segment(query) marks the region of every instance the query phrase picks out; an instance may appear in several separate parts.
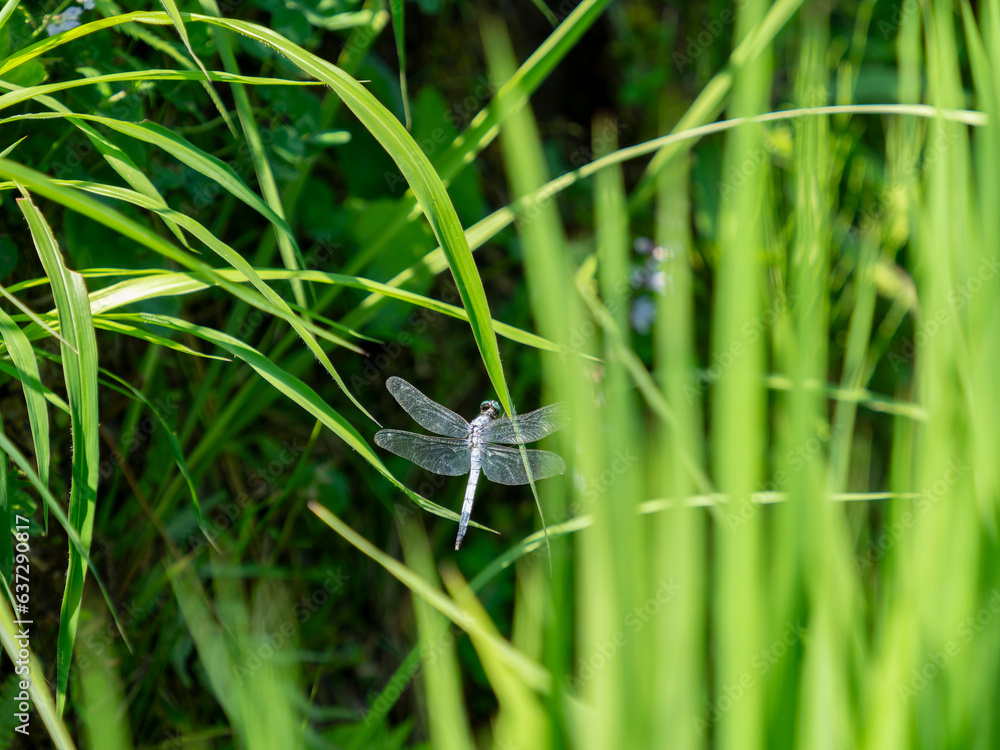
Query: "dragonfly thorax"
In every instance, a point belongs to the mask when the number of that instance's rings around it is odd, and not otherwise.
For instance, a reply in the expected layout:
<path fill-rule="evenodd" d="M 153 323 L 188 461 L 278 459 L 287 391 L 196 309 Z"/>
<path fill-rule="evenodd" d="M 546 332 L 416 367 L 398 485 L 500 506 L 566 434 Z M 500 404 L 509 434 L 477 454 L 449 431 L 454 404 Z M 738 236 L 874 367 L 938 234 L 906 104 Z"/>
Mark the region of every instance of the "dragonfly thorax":
<path fill-rule="evenodd" d="M 497 419 L 501 413 L 501 408 L 499 403 L 494 400 L 488 400 L 481 403 L 481 415 L 490 417 L 490 419 Z"/>

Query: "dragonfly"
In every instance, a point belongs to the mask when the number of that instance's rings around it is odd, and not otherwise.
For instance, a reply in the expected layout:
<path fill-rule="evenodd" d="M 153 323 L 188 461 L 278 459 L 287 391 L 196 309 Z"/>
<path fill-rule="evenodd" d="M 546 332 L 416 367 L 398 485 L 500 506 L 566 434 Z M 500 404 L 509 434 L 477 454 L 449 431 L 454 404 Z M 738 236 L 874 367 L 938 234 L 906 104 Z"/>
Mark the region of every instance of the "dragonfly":
<path fill-rule="evenodd" d="M 404 379 L 394 376 L 387 379 L 386 386 L 397 402 L 420 426 L 436 435 L 424 435 L 400 430 L 384 429 L 376 433 L 375 442 L 379 447 L 404 458 L 433 473 L 449 476 L 468 475 L 455 549 L 459 549 L 468 527 L 480 471 L 492 482 L 505 485 L 520 485 L 530 483 L 520 447 L 511 447 L 540 440 L 563 426 L 566 416 L 562 404 L 553 404 L 512 418 L 501 416 L 501 405 L 495 400 L 482 401 L 479 415 L 470 422 L 451 410 L 433 401 Z M 540 480 L 565 473 L 565 463 L 557 453 L 537 449 L 524 449 L 532 480 Z"/>

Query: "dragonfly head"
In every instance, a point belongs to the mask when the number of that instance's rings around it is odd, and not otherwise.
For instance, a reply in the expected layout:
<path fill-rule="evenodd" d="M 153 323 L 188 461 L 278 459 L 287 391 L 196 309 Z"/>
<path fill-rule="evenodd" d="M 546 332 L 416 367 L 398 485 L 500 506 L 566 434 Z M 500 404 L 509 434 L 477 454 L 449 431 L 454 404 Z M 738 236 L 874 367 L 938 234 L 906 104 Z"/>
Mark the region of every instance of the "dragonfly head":
<path fill-rule="evenodd" d="M 501 413 L 501 408 L 499 403 L 495 399 L 481 402 L 481 415 L 489 416 L 492 419 L 497 419 Z"/>

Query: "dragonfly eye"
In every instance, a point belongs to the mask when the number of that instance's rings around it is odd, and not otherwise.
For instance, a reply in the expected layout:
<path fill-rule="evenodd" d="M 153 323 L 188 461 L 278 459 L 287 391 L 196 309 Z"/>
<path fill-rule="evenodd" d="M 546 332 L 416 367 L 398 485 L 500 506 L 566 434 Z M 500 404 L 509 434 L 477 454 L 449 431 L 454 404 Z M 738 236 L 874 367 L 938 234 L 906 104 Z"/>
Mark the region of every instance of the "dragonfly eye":
<path fill-rule="evenodd" d="M 497 401 L 491 400 L 481 402 L 481 415 L 488 415 L 495 420 L 500 415 L 501 411 L 500 405 Z"/>

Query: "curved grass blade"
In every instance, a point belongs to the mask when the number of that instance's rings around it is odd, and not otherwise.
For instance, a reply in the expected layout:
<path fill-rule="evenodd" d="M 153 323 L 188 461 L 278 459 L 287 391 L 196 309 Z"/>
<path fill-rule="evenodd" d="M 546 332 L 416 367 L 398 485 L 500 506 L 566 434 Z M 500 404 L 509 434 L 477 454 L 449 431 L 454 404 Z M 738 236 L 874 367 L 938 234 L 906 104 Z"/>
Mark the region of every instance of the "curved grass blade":
<path fill-rule="evenodd" d="M 192 257 L 147 228 L 78 191 L 61 186 L 40 173 L 8 160 L 0 160 L 0 176 L 6 176 L 30 187 L 35 191 L 103 224 L 186 267 L 217 279 L 216 269 Z M 289 323 L 355 406 L 370 419 L 376 421 L 349 390 L 327 355 L 309 332 L 301 319 L 293 313 L 283 298 L 260 279 L 251 265 L 239 253 L 227 253 L 223 258 L 244 274 L 258 291 L 276 308 L 280 317 Z M 218 276 L 220 285 L 235 296 L 243 298 L 240 286 Z"/>
<path fill-rule="evenodd" d="M 41 481 L 47 486 L 49 477 L 50 451 L 49 421 L 44 388 L 42 384 L 37 359 L 28 339 L 12 318 L 4 311 L 0 309 L 0 336 L 17 371 L 17 377 L 23 388 L 29 420 L 38 473 Z"/>
<path fill-rule="evenodd" d="M 232 134 L 236 137 L 237 131 L 226 109 L 214 88 L 211 84 L 207 69 L 193 49 L 185 26 L 179 10 L 174 0 L 158 0 L 170 17 L 172 22 L 191 58 L 207 80 L 203 80 L 202 84 L 216 108 Z"/>
<path fill-rule="evenodd" d="M 257 127 L 248 95 L 245 86 L 235 84 L 231 89 L 245 140 L 263 196 L 268 205 L 284 219 L 285 213 L 277 185 L 259 132 Z M 276 236 L 283 265 L 290 270 L 302 268 L 306 265 L 296 245 L 289 241 L 289 236 L 279 232 Z M 219 55 L 228 72 L 239 73 L 238 64 L 228 35 L 212 29 Z M 301 281 L 292 281 L 292 290 L 297 304 L 301 307 L 308 307 L 311 301 Z M 214 0 L 202 0 L 202 6 L 211 10 L 215 16 L 221 15 Z"/>
<path fill-rule="evenodd" d="M 48 688 L 48 679 L 38 659 L 29 646 L 28 673 L 29 693 L 33 706 L 38 712 L 54 747 L 58 750 L 77 750 L 71 734 L 61 716 L 57 713 Z M 13 664 L 18 660 L 23 641 L 14 639 L 19 629 L 15 624 L 16 617 L 7 599 L 0 597 L 0 643 Z M 9 589 L 4 579 L 3 583 L 9 597 Z"/>
<path fill-rule="evenodd" d="M 537 691 L 548 692 L 551 688 L 551 675 L 546 669 L 529 658 L 504 639 L 482 627 L 480 623 L 440 591 L 434 588 L 413 570 L 376 547 L 315 500 L 309 500 L 308 508 L 344 539 L 381 566 L 414 593 L 421 597 L 462 629 L 483 639 L 494 647 L 499 658 L 527 684 Z"/>
<path fill-rule="evenodd" d="M 114 198 L 157 213 L 165 220 L 185 230 L 235 267 L 245 266 L 251 268 L 237 251 L 219 239 L 201 223 L 189 216 L 160 205 L 143 194 L 123 188 L 92 183 L 58 180 L 58 184 L 81 189 L 94 194 Z M 338 324 L 333 324 L 344 335 L 338 336 L 314 325 L 306 318 L 302 318 L 303 326 L 311 332 L 336 344 L 363 355 L 365 351 L 343 337 L 356 334 Z M 238 297 L 248 304 L 278 317 L 284 317 L 282 311 L 264 299 L 253 294 L 247 295 L 245 289 Z M 216 274 L 223 274 L 220 278 L 231 279 L 234 285 L 250 279 L 245 273 L 227 276 L 224 269 L 217 269 Z M 293 280 L 299 277 L 291 275 L 279 278 Z M 100 312 L 108 308 L 95 308 L 93 312 Z M 310 309 L 299 313 L 312 315 Z M 124 275 L 116 269 L 111 274 Z M 133 275 L 149 273 L 140 270 Z M 106 289 L 96 293 L 99 297 Z M 207 279 L 206 286 L 213 283 Z M 235 287 L 227 289 L 232 293 Z"/>
<path fill-rule="evenodd" d="M 199 352 L 181 343 L 121 321 L 129 321 L 135 319 L 136 315 L 126 314 L 124 315 L 95 315 L 93 319 L 96 328 L 133 336 L 149 343 L 171 349 L 190 356 L 227 362 L 232 362 L 231 358 Z"/>
<path fill-rule="evenodd" d="M 129 137 L 159 147 L 193 170 L 217 183 L 231 194 L 261 214 L 287 235 L 290 241 L 295 244 L 293 233 L 285 220 L 280 216 L 246 185 L 229 165 L 195 146 L 180 136 L 154 122 L 131 123 L 104 116 L 79 113 L 50 112 L 18 115 L 0 120 L 0 124 L 25 119 L 58 119 L 79 120 L 98 123 Z"/>
<path fill-rule="evenodd" d="M 78 87 L 123 82 L 174 81 L 203 81 L 205 76 L 196 71 L 182 71 L 167 69 L 151 69 L 140 71 L 128 71 L 60 81 L 21 88 L 9 83 L 3 84 L 10 89 L 7 93 L 0 95 L 0 111 L 22 102 L 38 100 L 42 96 Z M 236 84 L 279 86 L 318 86 L 316 81 L 295 81 L 286 79 L 240 75 L 227 72 L 209 71 L 207 76 L 211 81 Z M 66 109 L 66 115 L 73 111 Z"/>
<path fill-rule="evenodd" d="M 16 200 L 28 224 L 37 252 L 49 278 L 64 337 L 70 343 L 62 345 L 62 357 L 70 411 L 72 439 L 72 479 L 69 513 L 72 528 L 78 532 L 85 552 L 89 552 L 93 529 L 99 476 L 97 349 L 87 290 L 82 277 L 66 268 L 51 230 L 26 191 L 22 190 L 24 197 Z M 56 709 L 60 715 L 64 710 L 74 643 L 78 625 L 87 565 L 80 551 L 71 547 L 64 595 L 60 612 L 60 623 L 57 647 Z"/>
<path fill-rule="evenodd" d="M 129 279 L 96 291 L 91 295 L 92 311 L 97 314 L 140 301 L 165 296 L 172 296 L 193 293 L 215 285 L 215 281 L 199 274 L 176 272 L 156 273 L 146 277 Z M 463 308 L 367 279 L 320 271 L 289 271 L 273 269 L 257 269 L 261 278 L 268 281 L 298 278 L 317 283 L 337 284 L 408 302 L 432 311 L 462 320 L 469 320 Z M 576 353 L 566 347 L 560 346 L 539 336 L 507 324 L 493 320 L 493 326 L 498 334 L 514 341 L 542 350 L 560 353 Z M 220 269 L 217 274 L 238 284 L 244 280 L 237 271 Z"/>
<path fill-rule="evenodd" d="M 485 292 L 453 205 L 441 180 L 422 151 L 395 117 L 357 81 L 339 68 L 310 53 L 270 30 L 247 22 L 220 19 L 202 18 L 207 21 L 249 36 L 277 50 L 303 71 L 330 85 L 393 159 L 410 185 L 435 235 L 445 252 L 464 306 L 469 313 L 470 325 L 486 369 L 501 401 L 510 412 L 511 405 Z"/>
<path fill-rule="evenodd" d="M 283 370 L 257 350 L 241 341 L 222 332 L 168 316 L 141 313 L 134 317 L 139 321 L 187 333 L 213 343 L 245 362 L 287 398 L 297 404 L 322 423 L 356 451 L 383 476 L 421 507 L 434 514 L 453 521 L 459 520 L 458 514 L 425 498 L 409 489 L 391 474 L 365 440 L 350 423 L 324 401 L 313 389 L 298 378 Z M 496 533 L 487 527 L 478 527 Z"/>
<path fill-rule="evenodd" d="M 464 306 L 469 313 L 470 325 L 485 367 L 500 401 L 508 413 L 513 411 L 484 289 L 453 205 L 441 180 L 425 155 L 395 117 L 364 87 L 340 68 L 305 50 L 274 31 L 249 22 L 191 14 L 180 14 L 186 22 L 204 22 L 242 34 L 263 44 L 276 51 L 301 70 L 331 87 L 394 160 L 410 186 L 430 226 L 446 255 Z M 197 151 L 205 169 L 219 167 L 208 157 L 167 131 L 148 125 L 140 130 L 120 121 L 104 123 L 138 137 L 155 138 L 164 149 L 173 142 L 177 158 L 192 158 Z M 163 25 L 171 21 L 165 13 L 135 12 L 79 26 L 60 35 L 60 42 L 85 35 L 118 23 L 133 22 Z M 45 52 L 54 47 L 51 38 L 32 45 L 7 59 L 0 67 L 0 75 L 11 68 Z M 263 213 L 270 218 L 273 213 L 268 207 Z M 255 206 L 262 202 L 255 196 Z"/>
<path fill-rule="evenodd" d="M 7 23 L 19 4 L 19 0 L 8 0 L 0 11 L 0 29 L 2 29 Z"/>

